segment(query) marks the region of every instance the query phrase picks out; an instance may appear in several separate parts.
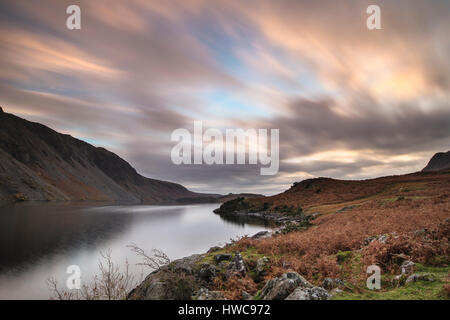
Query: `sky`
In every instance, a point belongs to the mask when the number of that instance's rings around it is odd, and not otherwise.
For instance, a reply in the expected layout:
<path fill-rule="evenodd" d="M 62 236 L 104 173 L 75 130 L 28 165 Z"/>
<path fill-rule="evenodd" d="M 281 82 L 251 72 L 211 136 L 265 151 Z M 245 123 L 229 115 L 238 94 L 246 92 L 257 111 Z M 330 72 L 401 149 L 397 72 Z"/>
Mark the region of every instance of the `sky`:
<path fill-rule="evenodd" d="M 268 195 L 284 191 L 295 181 L 322 176 L 343 179 L 361 179 L 420 171 L 435 152 L 450 150 L 450 0 L 371 0 L 296 1 L 234 0 L 133 0 L 47 1 L 1 0 L 0 5 L 0 104 L 5 111 L 45 125 L 116 153 L 147 177 L 181 183 L 193 191 L 221 193 L 253 192 Z M 261 176 L 258 165 L 174 165 L 170 157 L 172 147 L 171 134 L 177 127 L 193 131 L 193 121 L 202 121 L 205 128 L 280 129 L 280 169 L 277 175 Z M 368 30 L 366 8 L 373 3 L 381 7 L 381 30 Z M 81 8 L 81 30 L 68 30 L 66 8 L 74 3 Z"/>

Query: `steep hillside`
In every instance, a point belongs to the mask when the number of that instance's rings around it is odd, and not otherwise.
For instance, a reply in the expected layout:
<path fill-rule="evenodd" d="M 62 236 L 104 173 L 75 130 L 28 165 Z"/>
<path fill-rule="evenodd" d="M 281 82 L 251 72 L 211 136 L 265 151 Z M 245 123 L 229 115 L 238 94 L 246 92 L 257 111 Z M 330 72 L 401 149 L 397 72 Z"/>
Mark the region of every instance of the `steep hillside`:
<path fill-rule="evenodd" d="M 448 169 L 450 169 L 450 151 L 444 153 L 443 152 L 437 153 L 433 156 L 427 165 L 422 171 L 426 172 L 443 170 Z"/>
<path fill-rule="evenodd" d="M 213 199 L 219 195 L 198 194 L 190 191 L 178 184 L 143 177 L 128 163 L 115 154 L 103 148 L 98 148 L 68 135 L 61 134 L 41 124 L 27 121 L 11 114 L 5 113 L 0 107 L 0 202 L 31 200 L 43 201 L 48 200 L 77 201 L 85 200 L 90 201 L 114 201 L 140 203 L 173 203 L 182 198 L 188 198 L 192 201 L 200 201 L 205 197 Z"/>

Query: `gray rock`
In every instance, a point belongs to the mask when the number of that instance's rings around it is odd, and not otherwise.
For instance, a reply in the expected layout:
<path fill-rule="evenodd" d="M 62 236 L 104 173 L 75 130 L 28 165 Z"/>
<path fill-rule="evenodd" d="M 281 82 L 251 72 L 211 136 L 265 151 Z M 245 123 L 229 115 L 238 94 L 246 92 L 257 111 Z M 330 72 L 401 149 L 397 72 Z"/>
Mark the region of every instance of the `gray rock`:
<path fill-rule="evenodd" d="M 344 281 L 340 279 L 336 278 L 325 278 L 322 283 L 321 286 L 323 288 L 327 290 L 330 290 L 340 286 L 342 286 L 344 285 Z"/>
<path fill-rule="evenodd" d="M 411 283 L 419 281 L 428 281 L 432 282 L 436 280 L 435 279 L 434 275 L 427 273 L 425 274 L 413 274 L 408 277 L 405 282 L 407 283 Z"/>
<path fill-rule="evenodd" d="M 269 231 L 261 231 L 255 234 L 250 238 L 254 239 L 261 239 L 271 237 L 271 232 Z"/>
<path fill-rule="evenodd" d="M 216 276 L 217 272 L 218 271 L 216 267 L 207 263 L 204 263 L 199 271 L 199 275 L 200 279 L 208 283 L 212 281 L 212 279 Z"/>
<path fill-rule="evenodd" d="M 297 287 L 308 288 L 313 288 L 313 285 L 304 278 L 295 272 L 290 272 L 282 275 L 281 277 L 269 280 L 264 287 L 261 292 L 260 296 L 265 300 L 283 300 L 293 292 Z"/>
<path fill-rule="evenodd" d="M 298 287 L 284 300 L 326 300 L 330 298 L 331 296 L 324 288 L 320 287 L 306 288 L 302 287 Z"/>
<path fill-rule="evenodd" d="M 230 254 L 218 254 L 214 256 L 215 261 L 218 262 L 223 261 L 227 261 L 232 259 L 232 255 Z"/>
<path fill-rule="evenodd" d="M 232 262 L 228 265 L 228 269 L 226 273 L 227 278 L 229 278 L 233 276 L 238 276 L 245 277 L 247 269 L 245 262 L 240 253 L 236 253 L 234 258 Z"/>
<path fill-rule="evenodd" d="M 268 258 L 264 256 L 264 257 L 258 259 L 256 264 L 256 268 L 257 278 L 260 278 L 266 275 L 268 270 L 270 267 L 270 262 L 269 258 Z"/>
<path fill-rule="evenodd" d="M 205 288 L 201 288 L 195 295 L 193 298 L 197 300 L 225 300 L 225 299 L 222 292 L 216 291 L 211 291 Z"/>
<path fill-rule="evenodd" d="M 381 242 L 383 243 L 387 242 L 386 241 L 389 237 L 389 235 L 385 234 L 381 235 L 379 235 L 367 237 L 364 241 L 364 245 L 366 246 L 370 244 L 372 242 L 376 240 Z"/>
<path fill-rule="evenodd" d="M 201 259 L 202 255 L 194 255 L 171 262 L 171 264 L 162 267 L 162 268 L 151 273 L 134 289 L 129 293 L 127 299 L 132 300 L 153 300 L 176 299 L 188 299 L 193 294 L 188 292 L 195 289 L 196 283 L 194 283 L 185 277 L 194 277 L 191 273 L 196 263 Z M 167 281 L 171 279 L 174 281 Z"/>
<path fill-rule="evenodd" d="M 401 268 L 402 274 L 409 274 L 414 272 L 415 267 L 415 263 L 409 260 L 407 260 L 402 263 Z"/>
<path fill-rule="evenodd" d="M 242 301 L 243 300 L 251 300 L 252 296 L 247 292 L 246 291 L 242 291 L 241 294 Z"/>

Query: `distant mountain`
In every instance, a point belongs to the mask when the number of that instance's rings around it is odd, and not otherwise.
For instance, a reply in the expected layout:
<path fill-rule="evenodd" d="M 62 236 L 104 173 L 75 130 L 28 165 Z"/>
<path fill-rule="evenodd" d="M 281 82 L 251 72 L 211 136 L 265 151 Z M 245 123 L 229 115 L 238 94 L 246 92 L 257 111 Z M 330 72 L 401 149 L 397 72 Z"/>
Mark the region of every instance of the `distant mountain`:
<path fill-rule="evenodd" d="M 176 203 L 180 199 L 189 199 L 189 202 L 204 202 L 216 200 L 221 195 L 195 193 L 178 184 L 144 177 L 138 174 L 130 164 L 115 154 L 103 148 L 93 146 L 83 141 L 74 138 L 69 135 L 61 134 L 41 124 L 31 122 L 4 112 L 0 107 L 0 202 L 32 200 L 41 201 L 51 200 L 70 201 L 110 201 L 153 204 Z"/>
<path fill-rule="evenodd" d="M 450 151 L 449 151 L 445 153 L 441 152 L 437 153 L 433 156 L 427 165 L 422 171 L 426 172 L 433 171 L 437 171 L 441 170 L 450 169 Z"/>

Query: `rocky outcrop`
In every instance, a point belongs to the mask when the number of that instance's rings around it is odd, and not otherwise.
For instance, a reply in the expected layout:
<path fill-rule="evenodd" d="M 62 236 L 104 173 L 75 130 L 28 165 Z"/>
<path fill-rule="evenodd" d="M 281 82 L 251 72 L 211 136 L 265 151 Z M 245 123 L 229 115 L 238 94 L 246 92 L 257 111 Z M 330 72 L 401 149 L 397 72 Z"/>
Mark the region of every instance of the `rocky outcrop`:
<path fill-rule="evenodd" d="M 304 278 L 295 272 L 289 272 L 282 275 L 281 277 L 269 280 L 264 287 L 260 293 L 260 297 L 265 300 L 283 300 L 287 298 L 295 289 L 299 287 L 304 288 L 313 288 L 313 285 Z"/>
<path fill-rule="evenodd" d="M 148 275 L 143 282 L 130 292 L 127 299 L 132 300 L 182 300 L 191 299 L 201 287 L 205 280 L 201 278 L 197 265 L 203 256 L 199 255 L 193 255 L 188 257 L 171 262 L 169 265 L 164 266 Z"/>

